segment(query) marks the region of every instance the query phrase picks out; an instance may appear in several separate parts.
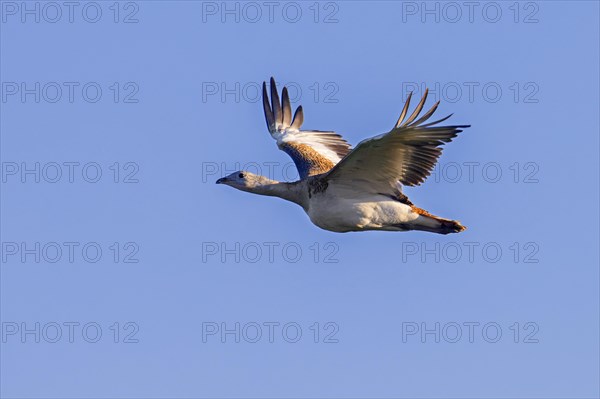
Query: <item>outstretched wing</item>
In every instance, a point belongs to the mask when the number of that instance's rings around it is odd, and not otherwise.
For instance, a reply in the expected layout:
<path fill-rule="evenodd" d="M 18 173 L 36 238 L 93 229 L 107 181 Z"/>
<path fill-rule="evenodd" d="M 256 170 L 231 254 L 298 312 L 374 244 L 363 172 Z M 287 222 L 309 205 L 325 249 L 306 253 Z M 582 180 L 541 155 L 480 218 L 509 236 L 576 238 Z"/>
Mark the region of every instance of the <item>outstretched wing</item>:
<path fill-rule="evenodd" d="M 408 110 L 412 93 L 408 97 L 401 114 L 394 128 L 389 132 L 363 141 L 328 173 L 324 178 L 337 184 L 346 185 L 357 191 L 366 192 L 375 194 L 380 193 L 393 195 L 398 192 L 398 182 L 404 185 L 413 186 L 420 185 L 428 177 L 442 152 L 442 145 L 451 141 L 464 128 L 470 127 L 470 125 L 461 125 L 439 126 L 440 123 L 448 119 L 451 115 L 433 122 L 425 123 L 433 114 L 439 104 L 439 101 L 428 111 L 417 120 L 426 100 L 428 91 L 426 91 L 413 113 L 404 121 Z"/>
<path fill-rule="evenodd" d="M 277 142 L 278 147 L 289 155 L 294 162 L 302 179 L 314 175 L 325 173 L 332 169 L 340 160 L 350 152 L 350 145 L 339 135 L 333 132 L 321 131 L 307 131 L 299 130 L 304 120 L 302 106 L 298 107 L 293 116 L 287 88 L 283 87 L 281 104 L 274 79 L 270 78 L 271 106 L 267 92 L 266 82 L 263 82 L 263 106 L 268 129 L 272 136 Z"/>

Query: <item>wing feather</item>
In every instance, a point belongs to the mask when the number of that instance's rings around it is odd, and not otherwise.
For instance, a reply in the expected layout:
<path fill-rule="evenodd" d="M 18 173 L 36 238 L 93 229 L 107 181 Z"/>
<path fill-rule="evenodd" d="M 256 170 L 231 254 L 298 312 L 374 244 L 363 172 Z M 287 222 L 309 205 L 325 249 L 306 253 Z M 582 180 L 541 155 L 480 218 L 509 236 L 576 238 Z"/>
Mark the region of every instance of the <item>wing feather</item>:
<path fill-rule="evenodd" d="M 422 98 L 417 106 L 409 118 L 402 126 L 408 126 L 418 115 L 421 111 L 428 95 L 428 89 L 426 89 L 424 94 Z"/>
<path fill-rule="evenodd" d="M 426 112 L 423 116 L 411 124 L 417 126 L 428 120 L 433 114 L 439 105 L 441 101 L 437 101 L 430 110 Z"/>
<path fill-rule="evenodd" d="M 291 106 L 288 92 L 287 87 L 284 87 L 282 93 L 282 103 L 283 113 L 282 124 L 285 126 L 289 126 L 291 125 L 292 115 Z"/>
<path fill-rule="evenodd" d="M 279 96 L 276 87 L 275 82 L 272 76 L 270 82 L 271 94 L 271 98 L 272 108 L 276 125 L 276 126 L 282 123 L 283 119 L 283 115 L 280 102 Z"/>
<path fill-rule="evenodd" d="M 268 128 L 273 138 L 277 141 L 278 147 L 289 155 L 297 166 L 300 177 L 302 178 L 327 172 L 349 152 L 351 147 L 339 134 L 327 131 L 305 131 L 300 129 L 304 119 L 303 110 L 301 106 L 297 108 L 292 119 L 292 110 L 288 91 L 286 87 L 283 88 L 280 102 L 274 78 L 270 78 L 270 85 L 271 98 L 270 105 L 265 81 L 263 84 L 263 107 Z"/>
<path fill-rule="evenodd" d="M 402 111 L 401 114 L 398 119 L 395 127 L 397 128 L 400 127 L 407 113 L 410 103 L 411 98 L 413 93 L 411 91 L 408 96 Z"/>
<path fill-rule="evenodd" d="M 294 114 L 293 121 L 290 127 L 295 130 L 299 130 L 302 124 L 304 119 L 302 106 L 299 106 L 296 110 Z"/>
<path fill-rule="evenodd" d="M 263 82 L 263 86 L 262 90 L 263 94 L 262 101 L 263 99 L 263 107 L 268 130 L 271 131 L 275 130 L 275 120 L 271 107 L 269 103 L 269 98 L 267 94 L 266 82 Z"/>
<path fill-rule="evenodd" d="M 423 183 L 430 174 L 442 152 L 442 145 L 451 141 L 465 128 L 471 125 L 460 125 L 436 126 L 451 116 L 426 124 L 421 124 L 430 118 L 438 107 L 439 101 L 420 118 L 416 119 L 422 111 L 428 92 L 426 91 L 418 105 L 408 119 L 404 122 L 411 96 L 408 97 L 396 126 L 390 132 L 363 141 L 322 178 L 341 185 L 347 185 L 355 190 L 373 193 L 382 193 L 392 195 L 398 191 L 398 183 L 409 186 L 415 186 Z"/>

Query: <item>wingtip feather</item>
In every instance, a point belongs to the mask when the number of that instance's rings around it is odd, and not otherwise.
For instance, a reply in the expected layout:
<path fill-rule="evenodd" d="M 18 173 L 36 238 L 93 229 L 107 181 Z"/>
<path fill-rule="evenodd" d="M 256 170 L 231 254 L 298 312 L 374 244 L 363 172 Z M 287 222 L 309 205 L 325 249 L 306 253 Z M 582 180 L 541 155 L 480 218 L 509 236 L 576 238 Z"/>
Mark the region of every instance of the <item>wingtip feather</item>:
<path fill-rule="evenodd" d="M 291 105 L 288 92 L 287 87 L 284 87 L 282 93 L 282 107 L 283 111 L 282 120 L 283 126 L 286 127 L 290 126 L 292 117 Z"/>
<path fill-rule="evenodd" d="M 299 130 L 303 122 L 304 117 L 303 114 L 303 109 L 301 105 L 299 105 L 294 114 L 293 119 L 291 126 L 291 128 Z"/>
<path fill-rule="evenodd" d="M 409 107 L 413 92 L 411 91 L 408 96 L 404 106 L 398 119 L 396 124 L 395 128 L 399 128 L 401 125 L 407 113 L 408 107 Z"/>
<path fill-rule="evenodd" d="M 263 81 L 262 93 L 263 99 L 263 108 L 267 125 L 269 131 L 271 131 L 274 127 L 274 118 L 272 110 L 270 105 L 269 102 L 268 94 L 267 93 L 266 82 Z"/>
<path fill-rule="evenodd" d="M 277 90 L 275 79 L 271 76 L 270 83 L 271 98 L 272 110 L 274 117 L 275 125 L 282 123 L 283 119 L 283 114 L 280 99 Z"/>

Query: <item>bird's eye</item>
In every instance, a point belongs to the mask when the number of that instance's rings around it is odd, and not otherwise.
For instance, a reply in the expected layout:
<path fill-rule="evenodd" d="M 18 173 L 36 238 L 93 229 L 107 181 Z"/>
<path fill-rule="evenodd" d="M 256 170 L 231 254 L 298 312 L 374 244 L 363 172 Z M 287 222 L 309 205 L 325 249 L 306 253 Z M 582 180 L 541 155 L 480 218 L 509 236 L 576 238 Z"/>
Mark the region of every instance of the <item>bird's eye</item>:
<path fill-rule="evenodd" d="M 242 173 L 241 173 L 237 176 L 240 178 L 244 178 L 244 174 Z"/>

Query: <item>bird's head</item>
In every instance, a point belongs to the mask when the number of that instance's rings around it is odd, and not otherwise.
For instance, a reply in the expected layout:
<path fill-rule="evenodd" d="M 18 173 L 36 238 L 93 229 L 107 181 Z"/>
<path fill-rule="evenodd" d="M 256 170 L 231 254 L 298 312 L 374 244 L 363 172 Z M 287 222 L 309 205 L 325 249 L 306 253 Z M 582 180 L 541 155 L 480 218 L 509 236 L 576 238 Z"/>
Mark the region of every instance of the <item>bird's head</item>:
<path fill-rule="evenodd" d="M 263 176 L 257 175 L 247 171 L 237 171 L 225 177 L 221 178 L 216 181 L 216 184 L 224 184 L 235 188 L 244 191 L 252 191 L 255 187 L 272 183 L 274 182 Z"/>

